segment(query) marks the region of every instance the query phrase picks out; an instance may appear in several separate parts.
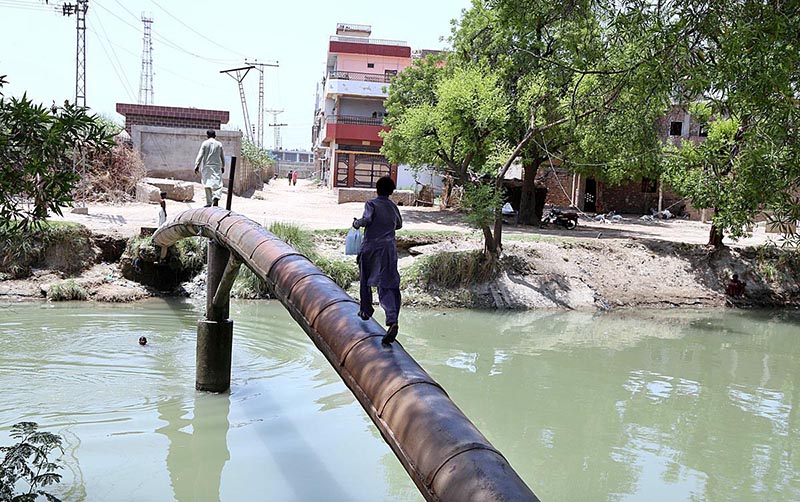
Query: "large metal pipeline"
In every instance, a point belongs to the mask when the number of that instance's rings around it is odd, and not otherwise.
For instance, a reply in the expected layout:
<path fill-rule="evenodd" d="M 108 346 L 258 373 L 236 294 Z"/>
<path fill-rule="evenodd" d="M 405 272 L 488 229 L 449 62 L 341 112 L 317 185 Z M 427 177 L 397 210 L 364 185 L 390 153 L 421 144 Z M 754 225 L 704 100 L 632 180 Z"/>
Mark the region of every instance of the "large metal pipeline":
<path fill-rule="evenodd" d="M 536 496 L 503 457 L 450 399 L 442 387 L 397 343 L 385 347 L 380 341 L 385 331 L 375 320 L 363 321 L 357 316 L 358 303 L 318 269 L 305 257 L 254 221 L 227 210 L 211 207 L 185 211 L 161 227 L 154 235 L 156 245 L 167 247 L 186 237 L 205 236 L 225 247 L 271 286 L 277 297 L 325 356 L 355 396 L 409 474 L 427 501 L 537 501 Z"/>

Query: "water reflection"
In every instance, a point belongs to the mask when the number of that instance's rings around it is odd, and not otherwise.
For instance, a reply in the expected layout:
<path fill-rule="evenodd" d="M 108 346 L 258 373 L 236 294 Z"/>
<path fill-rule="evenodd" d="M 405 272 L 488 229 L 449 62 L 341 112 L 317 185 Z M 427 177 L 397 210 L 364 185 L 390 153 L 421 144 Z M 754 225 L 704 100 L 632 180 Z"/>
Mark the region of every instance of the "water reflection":
<path fill-rule="evenodd" d="M 800 468 L 796 454 L 800 443 L 800 338 L 798 313 L 732 312 L 525 313 L 404 311 L 401 342 L 506 457 L 543 500 L 708 500 L 800 500 Z M 398 501 L 421 500 L 413 484 L 333 370 L 279 304 L 235 303 L 232 392 L 221 396 L 194 391 L 195 325 L 200 312 L 186 303 L 151 303 L 131 306 L 22 306 L 0 324 L 5 349 L 0 355 L 0 425 L 5 431 L 13 422 L 29 418 L 67 437 L 69 464 L 62 499 L 96 501 L 135 500 L 383 500 Z M 135 342 L 142 333 L 152 342 L 143 349 Z"/>
<path fill-rule="evenodd" d="M 182 405 L 178 402 L 164 402 L 158 407 L 159 419 L 167 423 L 154 431 L 165 436 L 169 441 L 166 459 L 175 501 L 182 502 L 205 500 L 210 501 L 219 499 L 222 471 L 230 456 L 226 440 L 229 426 L 228 417 L 230 402 L 228 395 L 197 392 L 191 405 Z"/>
<path fill-rule="evenodd" d="M 791 314 L 698 312 L 523 314 L 483 316 L 467 313 L 412 317 L 411 328 L 418 335 L 405 344 L 505 455 L 544 500 L 712 500 L 800 500 L 800 466 L 794 452 L 800 446 L 798 404 L 800 341 L 797 318 Z"/>

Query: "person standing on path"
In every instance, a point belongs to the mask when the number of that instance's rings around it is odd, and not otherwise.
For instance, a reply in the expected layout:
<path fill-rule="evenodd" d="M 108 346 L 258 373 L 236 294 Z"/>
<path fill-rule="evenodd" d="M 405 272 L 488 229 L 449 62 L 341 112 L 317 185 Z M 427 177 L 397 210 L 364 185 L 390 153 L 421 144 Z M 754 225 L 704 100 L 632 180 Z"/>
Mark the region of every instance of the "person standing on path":
<path fill-rule="evenodd" d="M 391 344 L 396 338 L 399 330 L 398 319 L 401 305 L 400 278 L 397 266 L 398 262 L 395 231 L 402 228 L 402 219 L 398 207 L 389 198 L 395 188 L 395 183 L 390 177 L 386 176 L 379 179 L 376 184 L 377 197 L 366 201 L 362 218 L 354 219 L 352 227 L 357 228 L 365 227 L 364 238 L 357 258 L 360 274 L 360 310 L 358 314 L 361 319 L 368 320 L 374 312 L 372 304 L 372 286 L 377 286 L 380 304 L 386 315 L 387 334 L 382 338 L 382 343 Z"/>
<path fill-rule="evenodd" d="M 205 189 L 206 201 L 206 207 L 217 206 L 218 202 L 221 198 L 223 185 L 222 178 L 225 168 L 225 162 L 222 144 L 216 139 L 215 130 L 207 130 L 207 139 L 202 143 L 196 159 L 194 172 L 201 175 L 201 182 Z"/>
<path fill-rule="evenodd" d="M 287 174 L 287 176 L 288 182 L 290 186 L 292 185 L 292 181 L 293 171 L 290 170 Z"/>
<path fill-rule="evenodd" d="M 296 170 L 292 172 L 292 177 L 291 179 L 292 185 L 296 185 L 298 176 L 298 174 Z"/>

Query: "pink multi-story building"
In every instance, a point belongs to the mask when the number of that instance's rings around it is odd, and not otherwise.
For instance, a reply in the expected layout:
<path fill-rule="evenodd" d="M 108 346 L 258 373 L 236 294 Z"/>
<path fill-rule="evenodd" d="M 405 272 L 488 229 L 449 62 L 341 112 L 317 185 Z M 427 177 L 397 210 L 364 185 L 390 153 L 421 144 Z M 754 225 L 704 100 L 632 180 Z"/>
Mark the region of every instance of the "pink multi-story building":
<path fill-rule="evenodd" d="M 338 23 L 335 35 L 330 37 L 328 49 L 326 74 L 318 91 L 312 138 L 319 174 L 330 188 L 353 187 L 372 188 L 381 176 L 390 175 L 397 183 L 397 166 L 391 165 L 380 152 L 383 141 L 378 132 L 389 129 L 383 123 L 386 112 L 384 105 L 391 79 L 412 63 L 411 48 L 406 42 L 371 38 L 371 26 Z"/>

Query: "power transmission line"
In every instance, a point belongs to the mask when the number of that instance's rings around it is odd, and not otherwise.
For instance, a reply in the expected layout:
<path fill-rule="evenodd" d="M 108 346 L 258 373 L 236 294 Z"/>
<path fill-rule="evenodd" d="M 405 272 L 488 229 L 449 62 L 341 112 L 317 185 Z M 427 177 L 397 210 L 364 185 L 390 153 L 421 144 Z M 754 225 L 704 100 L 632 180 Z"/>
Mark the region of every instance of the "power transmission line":
<path fill-rule="evenodd" d="M 245 57 L 244 55 L 234 50 L 228 48 L 216 42 L 200 32 L 185 23 L 179 18 L 168 11 L 154 0 L 151 0 L 151 2 L 168 15 L 174 19 L 179 23 L 194 33 L 211 43 L 227 51 L 237 55 L 241 57 Z"/>
<path fill-rule="evenodd" d="M 27 10 L 46 11 L 59 12 L 62 10 L 55 6 L 51 6 L 40 4 L 35 4 L 25 0 L 0 0 L 0 7 L 17 9 L 20 10 Z"/>
<path fill-rule="evenodd" d="M 213 64 L 225 63 L 229 63 L 233 61 L 232 59 L 215 59 L 199 55 L 185 49 L 178 44 L 173 42 L 154 30 L 153 34 L 153 38 L 163 44 L 167 47 Z M 124 24 L 135 30 L 137 33 L 140 32 L 140 28 L 132 24 L 121 17 L 113 11 L 94 0 L 96 5 L 114 17 Z M 125 11 L 131 13 L 126 8 Z"/>
<path fill-rule="evenodd" d="M 96 30 L 92 29 L 90 24 L 89 31 L 94 34 L 98 42 L 103 50 L 125 93 L 129 96 L 131 100 L 135 99 L 132 89 L 129 82 L 122 69 L 122 65 L 117 57 L 116 65 L 99 34 Z M 106 40 L 110 46 L 110 41 L 106 38 Z M 118 71 L 117 65 L 120 67 Z M 113 57 L 116 57 L 115 52 Z"/>

